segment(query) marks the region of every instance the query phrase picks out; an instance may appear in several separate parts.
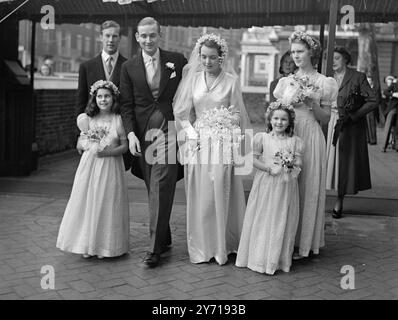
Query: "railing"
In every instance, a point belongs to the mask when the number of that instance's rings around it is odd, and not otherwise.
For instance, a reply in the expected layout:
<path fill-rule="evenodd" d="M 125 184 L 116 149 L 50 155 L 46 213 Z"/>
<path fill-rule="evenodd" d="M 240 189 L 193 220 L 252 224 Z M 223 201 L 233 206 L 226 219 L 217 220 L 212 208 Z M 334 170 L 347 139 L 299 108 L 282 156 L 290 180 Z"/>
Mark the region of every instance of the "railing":
<path fill-rule="evenodd" d="M 77 89 L 78 81 L 78 73 L 55 73 L 55 76 L 44 76 L 39 74 L 35 74 L 34 83 L 34 90 L 43 89 L 66 89 L 64 90 L 73 89 Z"/>

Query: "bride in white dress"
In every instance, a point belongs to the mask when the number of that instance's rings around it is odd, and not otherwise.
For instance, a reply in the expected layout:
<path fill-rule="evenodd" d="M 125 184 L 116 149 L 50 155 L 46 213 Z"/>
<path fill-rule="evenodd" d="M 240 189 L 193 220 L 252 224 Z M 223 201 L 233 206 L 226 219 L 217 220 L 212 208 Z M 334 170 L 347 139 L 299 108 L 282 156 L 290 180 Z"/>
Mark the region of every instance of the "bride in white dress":
<path fill-rule="evenodd" d="M 239 83 L 239 77 L 225 70 L 225 64 L 228 50 L 225 40 L 213 34 L 206 34 L 199 39 L 188 63 L 184 70 L 183 77 L 175 98 L 174 111 L 179 137 L 182 131 L 188 139 L 180 147 L 181 155 L 191 147 L 192 162 L 185 159 L 185 170 L 184 174 L 187 203 L 187 236 L 189 256 L 192 263 L 209 262 L 213 257 L 220 266 L 228 261 L 228 254 L 237 251 L 243 222 L 243 218 L 246 206 L 242 181 L 240 176 L 236 175 L 235 168 L 232 163 L 226 163 L 220 158 L 218 162 L 210 161 L 216 153 L 219 154 L 219 149 L 215 149 L 212 144 L 206 148 L 202 143 L 200 148 L 196 145 L 202 141 L 200 128 L 208 111 L 226 107 L 233 106 L 231 120 L 244 131 L 249 122 L 243 101 Z M 184 163 L 184 156 L 180 160 Z"/>

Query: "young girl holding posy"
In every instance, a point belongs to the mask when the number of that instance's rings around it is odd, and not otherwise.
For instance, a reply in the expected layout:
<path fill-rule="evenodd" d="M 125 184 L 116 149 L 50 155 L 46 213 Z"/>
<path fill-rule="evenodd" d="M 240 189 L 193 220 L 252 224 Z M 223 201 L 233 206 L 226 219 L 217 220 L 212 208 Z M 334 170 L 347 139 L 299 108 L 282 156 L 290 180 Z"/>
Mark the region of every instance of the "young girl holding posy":
<path fill-rule="evenodd" d="M 129 207 L 122 155 L 128 148 L 126 137 L 121 118 L 118 112 L 118 101 L 119 89 L 110 81 L 99 80 L 92 85 L 90 92 L 91 97 L 85 112 L 77 117 L 77 124 L 82 133 L 79 139 L 80 148 L 84 150 L 76 173 L 70 198 L 65 211 L 60 228 L 57 241 L 57 247 L 65 251 L 80 254 L 85 258 L 96 255 L 98 258 L 119 256 L 129 251 Z"/>
<path fill-rule="evenodd" d="M 249 196 L 236 262 L 237 267 L 246 267 L 258 272 L 273 275 L 275 271 L 281 269 L 285 272 L 289 272 L 293 254 L 295 237 L 299 219 L 299 198 L 297 178 L 300 172 L 303 143 L 301 139 L 293 134 L 295 114 L 293 107 L 289 105 L 283 105 L 279 102 L 273 102 L 268 108 L 266 116 L 267 122 L 266 132 L 257 133 L 254 138 L 253 150 L 254 156 L 253 163 L 257 171 L 253 181 L 253 185 Z"/>

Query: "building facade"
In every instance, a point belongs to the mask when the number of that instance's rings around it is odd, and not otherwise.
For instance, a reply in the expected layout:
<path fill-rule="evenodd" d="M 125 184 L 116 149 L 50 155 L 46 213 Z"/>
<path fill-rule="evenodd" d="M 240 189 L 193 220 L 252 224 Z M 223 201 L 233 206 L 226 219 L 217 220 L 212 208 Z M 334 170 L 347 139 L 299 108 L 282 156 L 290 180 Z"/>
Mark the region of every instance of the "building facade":
<path fill-rule="evenodd" d="M 54 71 L 60 73 L 77 73 L 79 68 L 80 63 L 90 59 L 99 54 L 102 48 L 102 44 L 99 37 L 100 33 L 100 25 L 90 23 L 80 24 L 66 24 L 56 25 L 55 29 L 44 30 L 40 27 L 40 23 L 36 23 L 36 30 L 35 61 L 35 68 L 38 69 L 46 56 L 51 56 L 54 61 Z M 30 58 L 32 30 L 31 22 L 26 20 L 20 21 L 19 36 L 19 58 L 23 66 L 25 67 L 31 64 Z M 121 53 L 126 55 L 127 49 L 127 38 L 123 35 L 121 41 L 119 48 Z"/>

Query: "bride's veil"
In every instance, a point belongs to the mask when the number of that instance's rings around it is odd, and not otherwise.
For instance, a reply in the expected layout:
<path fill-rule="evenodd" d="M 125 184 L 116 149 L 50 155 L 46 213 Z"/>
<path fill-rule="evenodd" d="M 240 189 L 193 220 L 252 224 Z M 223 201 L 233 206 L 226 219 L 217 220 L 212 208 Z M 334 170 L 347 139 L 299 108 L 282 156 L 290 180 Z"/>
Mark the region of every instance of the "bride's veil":
<path fill-rule="evenodd" d="M 173 112 L 176 120 L 177 130 L 181 130 L 180 121 L 189 120 L 191 110 L 193 107 L 193 102 L 192 100 L 196 74 L 204 70 L 201 62 L 199 53 L 201 44 L 197 42 L 186 65 L 183 69 L 182 74 L 182 79 L 174 97 L 173 106 Z M 242 99 L 238 99 L 240 100 L 237 107 L 240 113 L 242 131 L 243 130 L 250 127 L 250 121 Z M 228 52 L 225 52 L 221 65 L 222 71 L 232 75 L 237 78 L 239 78 L 232 65 L 228 60 Z M 241 98 L 242 95 L 240 87 L 238 85 L 236 94 Z"/>
<path fill-rule="evenodd" d="M 182 73 L 182 78 L 176 93 L 174 97 L 173 106 L 173 110 L 176 120 L 184 120 L 189 118 L 189 114 L 191 110 L 192 106 L 192 98 L 193 82 L 196 73 L 202 71 L 202 66 L 200 62 L 199 51 L 200 45 L 196 44 L 191 54 L 187 64 L 184 67 Z"/>
<path fill-rule="evenodd" d="M 173 110 L 177 132 L 177 140 L 180 146 L 182 153 L 184 148 L 182 148 L 185 141 L 186 133 L 183 127 L 192 119 L 193 99 L 193 91 L 195 88 L 195 80 L 197 76 L 197 73 L 203 71 L 203 67 L 200 58 L 200 48 L 202 44 L 198 41 L 195 46 L 186 65 L 183 69 L 182 74 L 182 80 L 181 80 L 173 101 Z M 225 49 L 221 65 L 222 71 L 228 73 L 237 78 L 236 84 L 232 93 L 235 101 L 234 105 L 240 116 L 240 126 L 243 134 L 245 130 L 250 128 L 250 120 L 243 101 L 242 94 L 238 77 L 232 65 L 228 60 L 228 49 L 225 42 Z M 211 34 L 204 36 L 215 37 L 217 36 Z"/>

